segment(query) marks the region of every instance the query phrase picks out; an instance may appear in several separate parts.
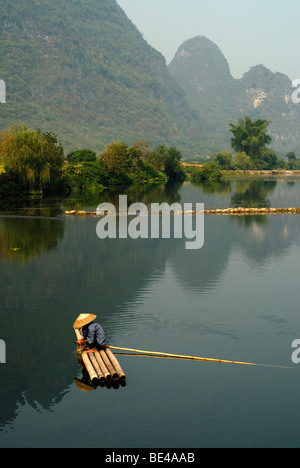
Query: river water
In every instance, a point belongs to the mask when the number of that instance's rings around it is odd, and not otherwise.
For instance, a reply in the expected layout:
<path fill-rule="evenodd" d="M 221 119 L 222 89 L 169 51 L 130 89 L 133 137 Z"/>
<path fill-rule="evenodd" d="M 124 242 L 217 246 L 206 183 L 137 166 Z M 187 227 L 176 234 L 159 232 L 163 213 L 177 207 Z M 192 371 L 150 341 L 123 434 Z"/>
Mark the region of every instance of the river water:
<path fill-rule="evenodd" d="M 99 202 L 117 200 L 117 194 L 104 194 L 94 201 L 52 200 L 19 205 L 3 204 L 0 208 L 0 338 L 6 344 L 6 364 L 0 364 L 0 447 L 200 448 L 205 447 L 299 447 L 300 421 L 299 396 L 300 368 L 291 361 L 293 340 L 300 339 L 299 308 L 300 215 L 234 216 L 205 216 L 205 244 L 201 250 L 185 250 L 185 239 L 99 239 L 96 234 L 97 218 L 65 217 L 64 210 L 76 207 L 95 209 Z M 79 313 L 95 313 L 106 332 L 107 342 L 112 345 L 153 351 L 292 367 L 291 369 L 124 356 L 117 357 L 127 376 L 126 387 L 102 388 L 83 393 L 73 379 L 82 377 L 82 370 L 77 363 L 72 325 Z M 262 206 L 281 207 L 300 206 L 300 181 L 269 181 L 242 180 L 215 186 L 197 187 L 190 184 L 170 187 L 156 187 L 144 193 L 129 191 L 129 201 L 156 202 L 203 202 L 208 209 L 236 206 Z"/>

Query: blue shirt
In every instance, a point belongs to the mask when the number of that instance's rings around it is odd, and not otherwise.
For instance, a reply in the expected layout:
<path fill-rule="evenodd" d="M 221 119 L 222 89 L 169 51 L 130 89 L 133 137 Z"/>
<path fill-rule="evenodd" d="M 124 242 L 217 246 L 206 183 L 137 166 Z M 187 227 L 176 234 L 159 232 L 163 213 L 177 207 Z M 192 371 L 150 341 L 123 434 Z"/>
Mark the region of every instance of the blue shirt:
<path fill-rule="evenodd" d="M 97 323 L 93 322 L 88 325 L 82 328 L 82 332 L 85 340 L 88 340 L 89 346 L 90 347 L 102 347 L 104 346 L 106 341 L 105 334 L 103 328 Z"/>

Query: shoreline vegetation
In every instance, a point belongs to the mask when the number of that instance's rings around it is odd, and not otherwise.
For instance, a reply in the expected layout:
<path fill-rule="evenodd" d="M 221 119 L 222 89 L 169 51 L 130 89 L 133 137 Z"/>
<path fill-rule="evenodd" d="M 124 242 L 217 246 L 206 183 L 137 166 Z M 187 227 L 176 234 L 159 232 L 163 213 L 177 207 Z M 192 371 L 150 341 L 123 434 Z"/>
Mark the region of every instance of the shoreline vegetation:
<path fill-rule="evenodd" d="M 17 198 L 41 198 L 54 195 L 63 196 L 78 195 L 86 197 L 94 196 L 106 190 L 114 190 L 134 186 L 143 186 L 190 181 L 195 184 L 218 183 L 229 178 L 250 177 L 300 177 L 300 161 L 294 152 L 287 153 L 285 160 L 277 158 L 276 153 L 267 147 L 272 141 L 267 130 L 270 122 L 263 120 L 252 121 L 249 116 L 239 120 L 237 125 L 230 124 L 230 131 L 233 135 L 231 145 L 236 154 L 223 151 L 205 161 L 182 161 L 182 153 L 174 147 L 159 146 L 152 150 L 147 141 L 138 141 L 129 147 L 123 142 L 111 142 L 100 155 L 90 149 L 80 149 L 65 155 L 63 147 L 55 133 L 29 129 L 24 125 L 17 125 L 0 133 L 0 199 Z"/>

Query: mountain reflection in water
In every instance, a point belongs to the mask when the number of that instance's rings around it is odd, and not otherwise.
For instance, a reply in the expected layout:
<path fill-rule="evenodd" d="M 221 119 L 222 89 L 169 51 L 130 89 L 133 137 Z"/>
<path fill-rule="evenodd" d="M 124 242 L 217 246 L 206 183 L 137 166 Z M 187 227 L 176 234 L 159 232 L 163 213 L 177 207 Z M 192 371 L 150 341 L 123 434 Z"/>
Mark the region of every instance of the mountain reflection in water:
<path fill-rule="evenodd" d="M 0 284 L 1 337 L 7 343 L 7 365 L 1 367 L 0 410 L 0 446 L 2 430 L 10 426 L 24 403 L 36 409 L 52 410 L 71 392 L 74 376 L 79 380 L 85 379 L 79 376 L 74 351 L 74 340 L 72 324 L 79 313 L 92 312 L 98 315 L 110 343 L 123 336 L 125 341 L 135 327 L 140 330 L 143 324 L 155 333 L 156 326 L 153 318 L 158 311 L 143 310 L 144 293 L 163 278 L 170 285 L 164 296 L 156 296 L 160 299 L 159 308 L 170 316 L 159 327 L 165 327 L 166 344 L 174 343 L 175 353 L 179 345 L 174 342 L 175 329 L 180 326 L 194 327 L 192 333 L 197 333 L 198 328 L 209 336 L 218 333 L 226 338 L 234 338 L 239 331 L 212 319 L 205 322 L 189 315 L 189 310 L 180 312 L 170 293 L 178 285 L 189 295 L 192 306 L 201 308 L 201 301 L 221 284 L 230 264 L 230 258 L 238 251 L 244 263 L 255 271 L 273 262 L 278 263 L 288 255 L 292 247 L 299 249 L 300 217 L 291 215 L 239 217 L 205 217 L 205 245 L 200 251 L 185 251 L 183 239 L 160 240 L 114 240 L 100 241 L 96 235 L 96 219 L 64 218 L 61 213 L 70 202 L 66 201 L 56 217 L 22 217 L 18 216 L 0 217 Z M 149 194 L 141 194 L 138 200 L 132 194 L 132 200 L 149 203 L 158 201 L 177 202 L 205 202 L 213 208 L 235 206 L 241 203 L 273 206 L 283 200 L 290 206 L 300 206 L 298 181 L 293 187 L 285 182 L 242 181 L 227 183 L 214 189 L 194 187 L 190 184 L 168 188 L 167 195 L 161 186 Z M 265 313 L 265 318 L 272 316 L 276 323 L 276 315 Z M 79 202 L 83 206 L 89 206 L 88 201 Z M 283 289 L 289 281 L 283 278 Z M 254 272 L 252 288 L 256 287 Z M 107 200 L 103 194 L 99 203 Z M 182 336 L 186 343 L 188 348 L 188 337 Z M 296 203 L 290 203 L 293 197 Z"/>

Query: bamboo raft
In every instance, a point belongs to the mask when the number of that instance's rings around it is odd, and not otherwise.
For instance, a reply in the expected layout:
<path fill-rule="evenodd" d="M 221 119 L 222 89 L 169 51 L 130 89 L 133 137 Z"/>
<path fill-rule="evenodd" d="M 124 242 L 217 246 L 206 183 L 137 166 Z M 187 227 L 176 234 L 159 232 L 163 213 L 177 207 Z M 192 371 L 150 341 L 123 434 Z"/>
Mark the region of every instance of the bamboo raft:
<path fill-rule="evenodd" d="M 91 382 L 93 386 L 97 386 L 106 382 L 126 382 L 126 376 L 116 357 L 109 348 L 106 348 L 100 351 L 94 350 L 92 352 L 85 350 L 82 351 L 81 356 L 83 364 L 89 376 Z M 84 339 L 79 329 L 74 329 L 76 335 L 77 341 Z"/>

